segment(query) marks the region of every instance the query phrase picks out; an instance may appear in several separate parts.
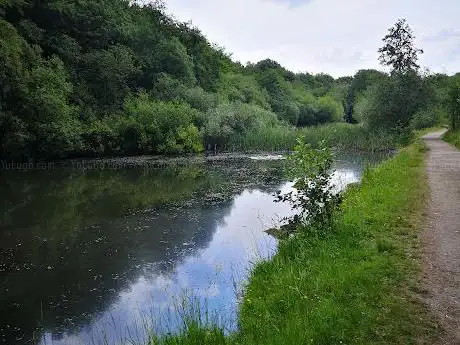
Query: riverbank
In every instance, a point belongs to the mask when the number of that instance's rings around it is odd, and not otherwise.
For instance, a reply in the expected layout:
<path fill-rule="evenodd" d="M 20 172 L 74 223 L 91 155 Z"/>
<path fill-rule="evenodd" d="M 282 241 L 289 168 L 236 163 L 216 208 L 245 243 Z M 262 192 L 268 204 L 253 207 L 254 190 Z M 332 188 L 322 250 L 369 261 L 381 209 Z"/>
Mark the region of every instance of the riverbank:
<path fill-rule="evenodd" d="M 428 192 L 424 167 L 424 146 L 419 142 L 402 150 L 398 155 L 375 168 L 366 172 L 360 185 L 349 189 L 346 193 L 332 229 L 305 229 L 297 236 L 280 244 L 278 252 L 270 261 L 257 264 L 251 275 L 240 310 L 239 322 L 240 332 L 230 337 L 225 337 L 219 329 L 201 329 L 194 321 L 180 336 L 152 342 L 152 344 L 297 344 L 301 343 L 322 344 L 396 344 L 429 343 L 437 333 L 437 329 L 420 297 L 419 266 L 420 257 L 419 236 L 425 203 Z"/>
<path fill-rule="evenodd" d="M 318 126 L 314 126 L 298 129 L 291 127 L 285 127 L 283 131 L 260 133 L 234 138 L 231 144 L 202 154 L 186 154 L 177 156 L 156 155 L 83 157 L 69 158 L 64 160 L 28 162 L 9 160 L 0 160 L 0 171 L 7 170 L 51 170 L 61 167 L 70 167 L 75 169 L 98 170 L 116 170 L 128 168 L 158 168 L 172 166 L 187 166 L 193 164 L 211 163 L 217 161 L 249 159 L 280 159 L 293 148 L 297 137 L 303 137 L 305 142 L 317 147 L 321 141 L 338 152 L 384 153 L 393 151 L 401 145 L 401 137 L 393 133 L 383 132 L 370 132 L 360 125 L 341 123 L 335 123 Z"/>

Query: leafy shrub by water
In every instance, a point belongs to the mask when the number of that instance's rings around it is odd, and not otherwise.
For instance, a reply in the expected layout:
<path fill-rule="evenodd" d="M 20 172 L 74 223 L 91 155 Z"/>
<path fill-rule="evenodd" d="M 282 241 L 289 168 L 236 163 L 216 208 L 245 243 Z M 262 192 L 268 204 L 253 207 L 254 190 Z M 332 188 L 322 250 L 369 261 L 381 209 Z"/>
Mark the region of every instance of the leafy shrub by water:
<path fill-rule="evenodd" d="M 287 162 L 289 177 L 294 180 L 294 189 L 284 194 L 277 193 L 277 202 L 288 202 L 297 213 L 292 217 L 287 218 L 288 224 L 282 226 L 278 234 L 285 236 L 297 230 L 301 229 L 301 225 L 308 225 L 313 226 L 316 224 L 320 225 L 324 229 L 328 229 L 332 221 L 333 214 L 339 202 L 340 198 L 334 191 L 334 186 L 331 182 L 332 177 L 332 173 L 331 169 L 333 161 L 332 151 L 322 141 L 318 149 L 313 148 L 310 144 L 306 144 L 301 138 L 298 138 L 293 153 L 287 156 Z"/>

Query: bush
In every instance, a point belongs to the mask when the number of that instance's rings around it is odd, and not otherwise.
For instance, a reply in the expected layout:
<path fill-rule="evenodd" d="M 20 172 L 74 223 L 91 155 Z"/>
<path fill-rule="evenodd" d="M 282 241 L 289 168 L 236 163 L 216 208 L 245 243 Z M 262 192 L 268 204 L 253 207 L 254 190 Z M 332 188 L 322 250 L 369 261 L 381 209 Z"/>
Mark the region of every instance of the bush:
<path fill-rule="evenodd" d="M 322 124 L 328 122 L 338 122 L 342 120 L 344 111 L 343 106 L 338 103 L 332 96 L 325 96 L 317 98 L 312 97 L 305 97 L 301 102 L 299 109 L 299 116 L 297 124 L 299 126 L 309 126 L 318 124 Z"/>
<path fill-rule="evenodd" d="M 278 110 L 279 111 L 280 119 L 285 121 L 293 125 L 297 125 L 300 115 L 300 110 L 298 106 L 295 102 L 287 102 L 281 104 Z"/>
<path fill-rule="evenodd" d="M 209 111 L 206 115 L 207 120 L 204 129 L 205 144 L 222 146 L 230 141 L 232 137 L 244 135 L 247 132 L 265 127 L 273 127 L 279 124 L 276 115 L 272 112 L 261 108 L 255 105 L 245 104 L 238 102 L 234 103 L 228 103 L 219 105 L 218 107 Z"/>
<path fill-rule="evenodd" d="M 162 154 L 176 154 L 202 151 L 201 137 L 194 123 L 197 119 L 201 118 L 201 112 L 191 108 L 188 104 L 180 102 L 158 102 L 153 100 L 145 93 L 141 92 L 138 96 L 129 98 L 125 101 L 125 110 L 128 116 L 132 117 L 134 121 L 140 123 L 144 129 L 146 138 L 144 144 L 150 152 Z"/>
<path fill-rule="evenodd" d="M 261 89 L 254 76 L 240 74 L 228 73 L 222 76 L 222 82 L 220 86 L 219 91 L 223 98 L 230 102 L 239 102 L 258 105 L 263 108 L 268 110 L 271 109 L 269 102 L 268 103 L 269 96 L 265 89 Z"/>
<path fill-rule="evenodd" d="M 205 112 L 217 105 L 217 98 L 216 94 L 210 93 L 207 92 L 200 87 L 195 87 L 186 90 L 183 96 L 183 100 L 188 103 L 191 107 L 200 111 Z"/>
<path fill-rule="evenodd" d="M 107 116 L 101 120 L 94 121 L 87 127 L 83 136 L 85 143 L 85 153 L 92 155 L 119 155 L 154 154 L 179 154 L 201 152 L 203 148 L 201 134 L 193 122 L 202 115 L 187 104 L 179 102 L 160 102 L 152 100 L 144 91 L 135 96 L 127 98 L 124 106 L 125 114 L 116 114 L 112 116 Z"/>
<path fill-rule="evenodd" d="M 334 185 L 331 183 L 332 175 L 331 169 L 333 161 L 332 151 L 326 146 L 324 142 L 321 142 L 319 148 L 314 148 L 309 144 L 304 142 L 303 138 L 298 138 L 297 143 L 292 154 L 287 157 L 289 175 L 294 181 L 294 190 L 284 194 L 277 192 L 277 202 L 286 202 L 290 203 L 293 210 L 297 212 L 294 216 L 286 218 L 289 224 L 282 226 L 279 230 L 272 233 L 276 233 L 282 237 L 300 229 L 302 225 L 319 225 L 324 229 L 328 229 L 332 224 L 333 214 L 341 198 L 334 191 Z"/>
<path fill-rule="evenodd" d="M 371 107 L 369 93 L 363 93 L 358 96 L 354 105 L 353 118 L 356 121 L 360 123 L 366 123 L 366 119 L 369 117 L 368 112 L 371 111 Z"/>
<path fill-rule="evenodd" d="M 186 87 L 180 80 L 176 79 L 169 75 L 165 73 L 159 73 L 156 78 L 153 89 L 151 92 L 152 97 L 159 100 L 166 101 L 180 101 L 183 97 L 186 91 Z"/>
<path fill-rule="evenodd" d="M 334 98 L 330 96 L 324 96 L 317 99 L 317 107 L 318 111 L 315 116 L 316 122 L 320 124 L 328 122 L 337 122 L 342 120 L 342 116 L 344 111 L 342 106 L 336 102 Z"/>
<path fill-rule="evenodd" d="M 118 148 L 119 153 L 125 155 L 134 155 L 144 153 L 149 153 L 153 152 L 153 147 L 149 146 L 147 138 L 146 127 L 141 123 L 137 121 L 134 117 L 120 116 L 113 117 L 112 127 L 116 135 L 116 139 L 119 147 Z"/>
<path fill-rule="evenodd" d="M 444 113 L 442 109 L 438 107 L 431 107 L 433 108 L 424 109 L 417 112 L 412 118 L 410 124 L 410 128 L 415 130 L 427 128 L 432 127 L 440 123 L 441 119 L 444 117 Z"/>
<path fill-rule="evenodd" d="M 412 118 L 417 112 L 425 107 L 430 100 L 429 90 L 423 79 L 415 73 L 409 72 L 405 74 L 397 74 L 383 80 L 377 85 L 370 87 L 360 98 L 355 110 L 359 119 L 371 129 L 382 128 L 392 129 L 397 128 L 404 129 L 409 127 Z"/>
<path fill-rule="evenodd" d="M 159 99 L 163 101 L 182 101 L 188 103 L 193 108 L 205 112 L 211 108 L 216 106 L 217 102 L 217 98 L 216 94 L 210 93 L 207 92 L 200 87 L 186 87 L 181 81 L 170 76 L 164 73 L 160 73 L 157 78 L 154 89 L 151 93 L 153 99 Z"/>
<path fill-rule="evenodd" d="M 299 118 L 297 124 L 298 126 L 302 127 L 307 126 L 311 126 L 317 124 L 316 114 L 318 113 L 318 110 L 313 102 L 308 104 L 301 104 L 299 108 Z"/>
<path fill-rule="evenodd" d="M 101 120 L 97 120 L 93 121 L 86 127 L 82 136 L 84 143 L 84 149 L 85 153 L 92 156 L 113 155 L 119 152 L 119 139 L 118 135 L 112 126 L 113 126 L 113 121 L 109 116 Z"/>

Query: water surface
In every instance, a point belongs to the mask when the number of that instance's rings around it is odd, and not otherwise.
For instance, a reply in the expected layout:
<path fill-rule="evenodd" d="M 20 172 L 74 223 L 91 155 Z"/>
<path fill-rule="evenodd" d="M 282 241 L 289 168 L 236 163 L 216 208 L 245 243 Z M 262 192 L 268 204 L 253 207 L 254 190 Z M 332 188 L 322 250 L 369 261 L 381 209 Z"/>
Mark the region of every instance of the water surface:
<path fill-rule="evenodd" d="M 94 166 L 51 167 L 47 169 L 5 170 L 0 173 L 0 294 L 0 344 L 65 344 L 120 343 L 127 339 L 142 341 L 145 327 L 155 326 L 160 333 L 177 331 L 179 317 L 176 306 L 183 301 L 198 301 L 229 330 L 235 329 L 238 296 L 249 269 L 256 261 L 268 258 L 276 249 L 276 241 L 263 231 L 278 224 L 282 218 L 291 214 L 288 205 L 273 202 L 273 192 L 290 189 L 291 185 L 284 176 L 282 159 L 269 160 L 264 156 L 155 168 L 138 166 L 127 169 L 113 169 Z M 339 156 L 336 162 L 335 182 L 341 186 L 358 181 L 365 165 L 379 159 L 360 156 Z"/>

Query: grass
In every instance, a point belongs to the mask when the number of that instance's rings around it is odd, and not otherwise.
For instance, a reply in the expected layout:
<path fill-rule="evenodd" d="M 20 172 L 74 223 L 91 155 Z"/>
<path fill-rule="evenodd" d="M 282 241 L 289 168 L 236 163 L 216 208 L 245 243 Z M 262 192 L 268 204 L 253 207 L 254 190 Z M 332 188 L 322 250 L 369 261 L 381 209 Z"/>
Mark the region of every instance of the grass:
<path fill-rule="evenodd" d="M 286 126 L 278 126 L 274 127 L 263 127 L 248 132 L 243 135 L 238 135 L 231 138 L 229 143 L 226 147 L 226 150 L 239 151 L 280 151 L 289 150 L 294 147 L 298 132 L 295 128 Z"/>
<path fill-rule="evenodd" d="M 222 331 L 211 326 L 204 326 L 191 322 L 180 335 L 152 340 L 151 344 L 249 344 L 267 345 L 278 344 L 408 344 L 431 343 L 438 331 L 419 296 L 418 270 L 419 252 L 418 234 L 423 216 L 424 203 L 427 193 L 426 177 L 423 166 L 424 148 L 420 142 L 403 149 L 393 158 L 374 169 L 366 171 L 361 184 L 346 190 L 343 203 L 332 228 L 328 229 L 304 229 L 295 237 L 280 243 L 278 253 L 269 261 L 257 264 L 251 275 L 240 310 L 238 333 L 225 337 Z"/>
<path fill-rule="evenodd" d="M 451 131 L 451 130 L 445 133 L 443 137 L 444 140 L 449 143 L 460 149 L 460 130 L 455 131 Z"/>
<path fill-rule="evenodd" d="M 377 151 L 387 151 L 397 147 L 400 138 L 395 134 L 383 131 L 370 131 L 366 129 L 361 125 L 356 125 L 344 123 L 336 123 L 313 127 L 306 127 L 300 131 L 305 138 L 306 142 L 310 143 L 315 146 L 322 140 L 324 140 L 328 146 L 333 147 L 339 150 L 376 152 Z"/>
<path fill-rule="evenodd" d="M 394 134 L 382 131 L 378 131 L 370 132 L 360 125 L 355 125 L 344 123 L 332 123 L 323 125 L 301 128 L 296 128 L 285 126 L 259 128 L 243 135 L 234 136 L 224 148 L 227 151 L 279 151 L 292 149 L 298 136 L 304 137 L 306 141 L 316 147 L 322 139 L 330 146 L 339 150 L 372 152 L 379 151 L 386 151 L 396 148 L 399 138 Z"/>

